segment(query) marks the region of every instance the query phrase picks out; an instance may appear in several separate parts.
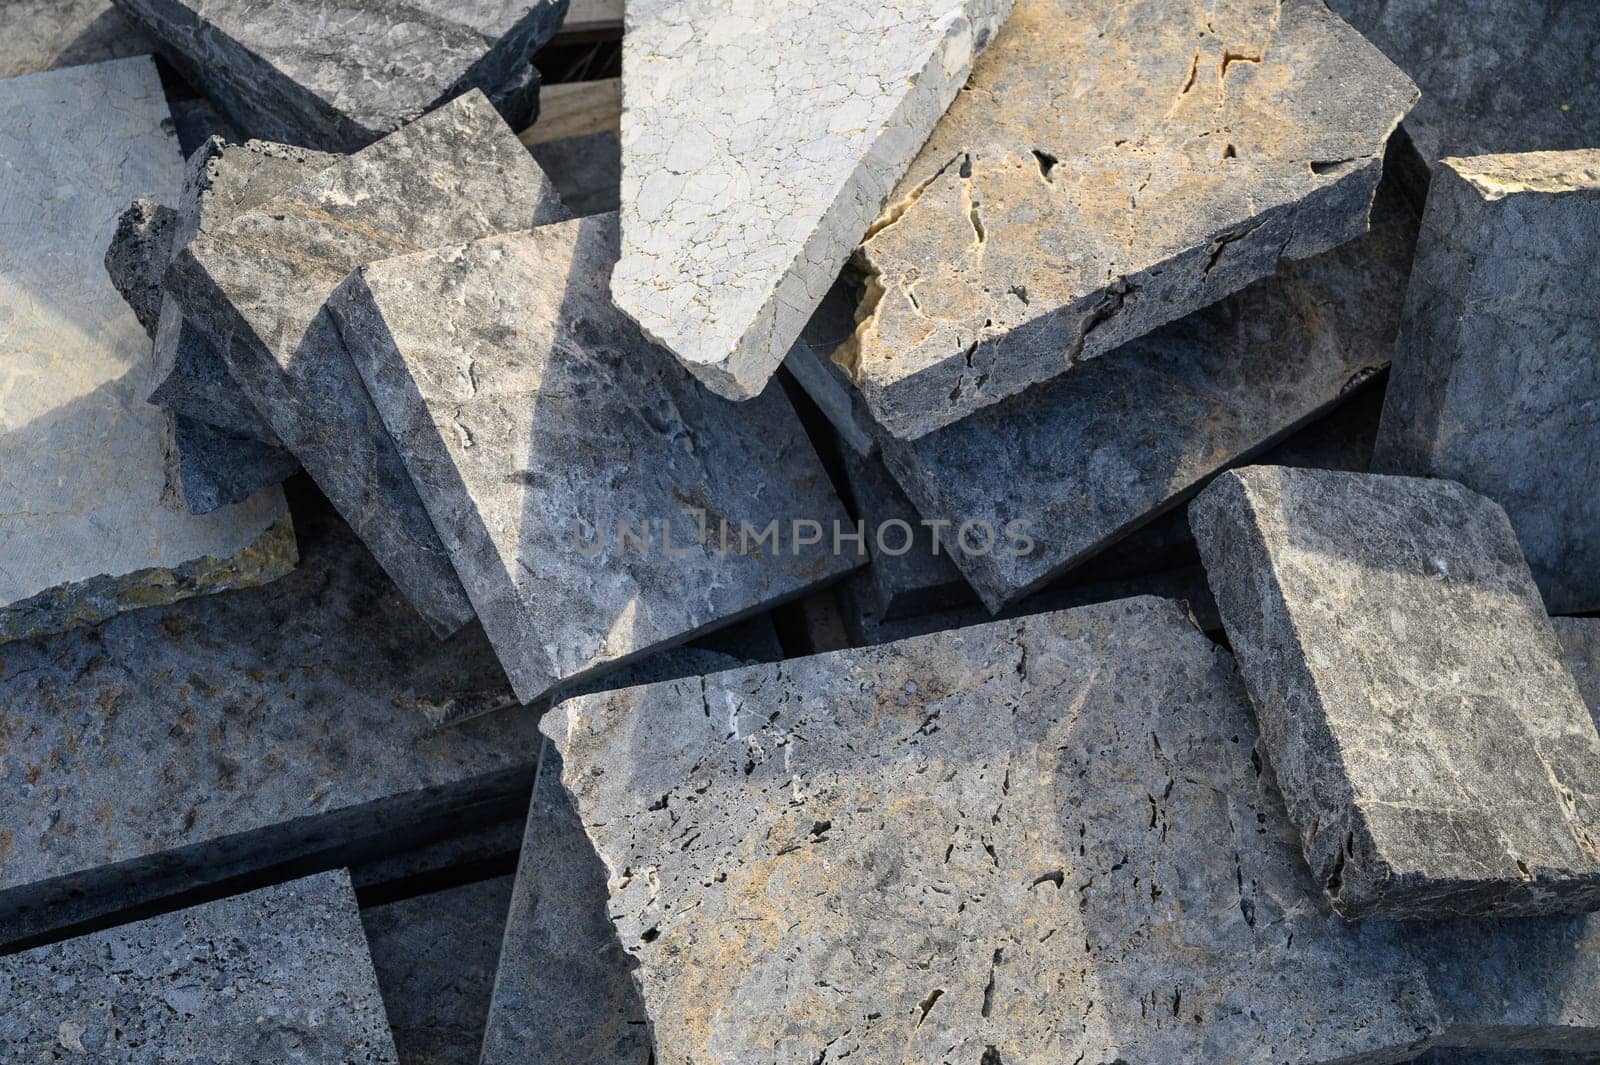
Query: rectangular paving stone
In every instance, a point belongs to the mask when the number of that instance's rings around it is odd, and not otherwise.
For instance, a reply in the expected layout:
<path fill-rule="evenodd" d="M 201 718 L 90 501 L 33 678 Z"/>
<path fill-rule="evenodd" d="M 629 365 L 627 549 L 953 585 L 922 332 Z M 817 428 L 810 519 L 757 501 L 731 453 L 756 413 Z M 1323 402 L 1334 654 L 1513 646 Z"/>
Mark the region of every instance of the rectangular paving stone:
<path fill-rule="evenodd" d="M 656 1060 L 710 1062 L 1098 1061 L 1385 1062 L 1412 1058 L 1439 1029 L 1431 997 L 1396 925 L 1348 923 L 1327 910 L 1306 871 L 1276 789 L 1253 754 L 1254 728 L 1233 663 L 1169 601 L 1139 599 L 575 700 L 543 724 L 564 755 L 563 781 L 605 869 L 611 916 L 653 1024 Z"/>
<path fill-rule="evenodd" d="M 1600 252 L 1600 150 L 1442 159 L 1430 187 L 1417 261 L 1407 295 L 1375 460 L 1379 471 L 1450 478 L 1497 501 L 1507 512 L 1551 614 L 1600 611 L 1600 443 L 1600 323 L 1595 308 L 1593 265 Z"/>
<path fill-rule="evenodd" d="M 0 959 L 0 1039 L 6 1058 L 19 1061 L 192 1062 L 267 1062 L 369 1065 L 398 1062 L 347 873 L 340 871 L 297 880 Z"/>
<path fill-rule="evenodd" d="M 973 63 L 1008 14 L 1013 0 L 895 0 L 867 5 L 840 0 L 730 5 L 721 0 L 641 0 L 626 6 L 623 43 L 622 188 L 623 249 L 613 284 L 617 305 L 720 396 L 737 399 L 759 395 L 936 122 L 966 81 Z"/>
<path fill-rule="evenodd" d="M 558 0 L 475 0 L 467 4 L 428 0 L 278 0 L 269 6 L 243 5 L 225 0 L 114 0 L 121 13 L 158 43 L 165 58 L 220 106 L 229 119 L 248 135 L 332 151 L 358 150 L 474 88 L 495 95 L 523 86 L 532 53 L 556 31 L 567 6 Z M 533 118 L 525 109 L 512 116 L 523 126 Z"/>
<path fill-rule="evenodd" d="M 366 265 L 329 302 L 353 358 L 519 698 L 533 703 L 556 689 L 825 585 L 860 565 L 857 557 L 833 551 L 829 535 L 846 516 L 802 427 L 777 384 L 757 399 L 738 404 L 712 395 L 612 306 L 608 283 L 619 245 L 617 215 L 605 214 Z M 778 538 L 765 548 L 744 535 L 772 527 Z M 801 521 L 822 529 L 809 544 L 794 532 Z M 639 533 L 631 547 L 620 529 L 623 524 Z"/>
<path fill-rule="evenodd" d="M 0 199 L 6 215 L 0 238 L 0 457 L 0 641 L 99 621 L 122 611 L 272 580 L 292 568 L 296 555 L 291 522 L 280 492 L 262 492 L 239 505 L 200 517 L 162 507 L 161 415 L 141 402 L 149 379 L 149 340 L 107 276 L 103 260 L 121 212 L 134 198 L 171 199 L 181 179 L 181 166 L 154 62 L 143 56 L 0 81 Z"/>
<path fill-rule="evenodd" d="M 1583 912 L 1600 908 L 1600 818 L 1594 790 L 1600 779 L 1600 736 L 1574 684 L 1508 520 L 1496 504 L 1454 482 L 1252 466 L 1223 474 L 1188 508 L 1191 525 L 1311 870 L 1335 909 L 1349 917 L 1417 918 Z"/>
<path fill-rule="evenodd" d="M 346 275 L 363 263 L 568 217 L 550 182 L 481 93 L 473 92 L 201 236 L 180 252 L 168 274 L 168 289 L 182 301 L 186 315 L 223 357 L 232 377 L 418 610 L 442 636 L 472 618 L 472 607 L 402 462 L 323 303 Z"/>
<path fill-rule="evenodd" d="M 1386 141 L 1418 95 L 1406 75 L 1317 0 L 1243 0 L 1220 7 L 1205 0 L 1018 0 L 1016 9 L 896 188 L 857 256 L 868 280 L 853 344 L 837 356 L 853 375 L 876 421 L 895 438 L 916 439 L 1202 308 L 1273 272 L 1280 259 L 1314 256 L 1364 233 Z"/>

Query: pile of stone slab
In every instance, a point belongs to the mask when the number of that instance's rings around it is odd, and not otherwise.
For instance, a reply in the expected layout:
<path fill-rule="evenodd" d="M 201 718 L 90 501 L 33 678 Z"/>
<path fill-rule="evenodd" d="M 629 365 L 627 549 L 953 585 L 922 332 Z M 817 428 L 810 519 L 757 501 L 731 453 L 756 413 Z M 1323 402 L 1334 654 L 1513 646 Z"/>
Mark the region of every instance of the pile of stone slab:
<path fill-rule="evenodd" d="M 623 1065 L 1058 1065 L 1063 1062 L 1571 1065 L 1600 1062 L 1600 481 L 1600 9 L 1568 0 L 1462 5 L 1440 0 L 903 0 L 758 4 L 697 0 L 19 2 L 0 49 L 0 788 L 0 1060 Z"/>

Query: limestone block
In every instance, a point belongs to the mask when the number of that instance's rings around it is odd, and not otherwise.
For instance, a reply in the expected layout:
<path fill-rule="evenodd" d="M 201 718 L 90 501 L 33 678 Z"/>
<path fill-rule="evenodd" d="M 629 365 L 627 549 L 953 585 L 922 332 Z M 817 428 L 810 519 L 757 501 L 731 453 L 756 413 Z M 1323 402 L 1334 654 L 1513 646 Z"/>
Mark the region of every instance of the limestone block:
<path fill-rule="evenodd" d="M 1417 97 L 1416 88 L 1397 68 L 1317 0 L 1244 0 L 1220 8 L 1203 0 L 1019 0 L 1016 10 L 908 171 L 860 250 L 868 281 L 855 342 L 841 354 L 878 422 L 895 438 L 916 439 L 1212 303 L 1273 271 L 1280 259 L 1313 256 L 1363 233 L 1389 135 Z"/>
<path fill-rule="evenodd" d="M 0 959 L 0 1044 L 6 1061 L 201 1062 L 231 1065 L 270 1061 L 296 1065 L 396 1065 L 397 1061 L 347 873 L 340 871 L 288 882 Z"/>
<path fill-rule="evenodd" d="M 1411 1058 L 1439 1028 L 1430 995 L 1393 924 L 1350 925 L 1326 909 L 1306 871 L 1276 788 L 1253 753 L 1254 729 L 1233 663 L 1170 602 L 1138 599 L 576 700 L 542 726 L 563 749 L 563 779 L 605 869 L 611 920 L 632 959 L 660 1061 L 731 1062 L 1125 1061 L 1386 1062 Z"/>
<path fill-rule="evenodd" d="M 618 249 L 617 215 L 606 214 L 367 265 L 329 301 L 342 334 L 515 689 L 524 702 L 836 579 L 860 564 L 853 556 L 834 552 L 828 539 L 845 514 L 798 419 L 777 384 L 756 400 L 738 405 L 709 393 L 612 306 L 608 282 Z M 808 544 L 794 529 L 807 520 L 825 531 Z M 765 548 L 747 537 L 771 526 L 778 539 Z M 649 542 L 628 543 L 623 524 Z"/>
<path fill-rule="evenodd" d="M 480 92 L 464 96 L 282 194 L 201 235 L 177 255 L 166 282 L 187 316 L 222 356 L 234 381 L 367 545 L 417 610 L 443 635 L 471 619 L 472 608 L 427 513 L 323 303 L 348 272 L 368 262 L 567 217 L 548 179 Z"/>
<path fill-rule="evenodd" d="M 1600 317 L 1596 316 L 1593 271 L 1600 248 L 1600 150 L 1445 159 L 1435 168 L 1415 267 L 1408 290 L 1375 460 L 1381 471 L 1455 479 L 1505 507 L 1551 614 L 1600 611 L 1600 409 Z"/>
<path fill-rule="evenodd" d="M 1312 872 L 1335 908 L 1343 915 L 1430 919 L 1458 916 L 1576 913 L 1600 908 L 1600 815 L 1594 790 L 1600 780 L 1600 736 L 1578 693 L 1504 511 L 1454 482 L 1252 466 L 1222 475 L 1188 507 L 1204 563 Z"/>
<path fill-rule="evenodd" d="M 152 42 L 115 12 L 108 0 L 7 0 L 5 7 L 5 32 L 0 38 L 0 79 L 52 69 L 147 54 L 155 50 Z"/>
<path fill-rule="evenodd" d="M 531 54 L 556 31 L 567 6 L 559 0 L 409 0 L 277 0 L 269 5 L 238 4 L 227 0 L 115 0 L 120 11 L 158 43 L 164 56 L 220 106 L 229 119 L 248 135 L 333 151 L 355 151 L 475 88 L 493 95 L 526 82 Z M 521 123 L 530 120 L 525 110 L 515 116 Z"/>
<path fill-rule="evenodd" d="M 623 44 L 622 187 L 623 250 L 613 283 L 617 305 L 719 395 L 737 399 L 759 395 L 938 119 L 966 81 L 974 60 L 1004 19 L 1013 0 L 895 0 L 865 4 L 843 0 L 731 5 L 722 0 L 640 0 L 627 5 Z"/>
<path fill-rule="evenodd" d="M 263 492 L 237 506 L 199 517 L 162 508 L 161 415 L 142 403 L 149 376 L 149 340 L 109 280 L 102 262 L 120 213 L 133 198 L 173 199 L 182 171 L 153 61 L 143 56 L 0 81 L 0 212 L 0 262 L 0 478 L 0 641 L 59 630 L 109 617 L 121 611 L 275 579 L 292 567 L 296 555 L 292 527 L 280 492 Z"/>

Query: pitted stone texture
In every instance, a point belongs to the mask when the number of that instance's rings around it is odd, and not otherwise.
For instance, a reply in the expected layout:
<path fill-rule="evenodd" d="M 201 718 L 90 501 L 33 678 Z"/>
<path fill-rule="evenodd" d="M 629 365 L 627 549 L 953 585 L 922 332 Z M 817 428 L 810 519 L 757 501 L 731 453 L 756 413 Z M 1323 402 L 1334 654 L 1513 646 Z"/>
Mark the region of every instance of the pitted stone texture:
<path fill-rule="evenodd" d="M 179 255 L 168 275 L 168 289 L 183 301 L 185 313 L 222 355 L 234 380 L 368 546 L 416 609 L 443 635 L 469 621 L 473 610 L 412 482 L 323 303 L 347 273 L 368 262 L 568 217 L 548 179 L 480 92 L 474 91 L 326 170 L 304 184 L 202 234 Z"/>
<path fill-rule="evenodd" d="M 182 175 L 154 62 L 144 56 L 0 81 L 0 200 L 6 214 L 0 235 L 0 468 L 0 641 L 92 623 L 126 610 L 270 580 L 292 568 L 296 550 L 282 494 L 262 493 L 239 505 L 200 518 L 162 508 L 161 415 L 142 403 L 149 376 L 149 340 L 109 280 L 103 262 L 119 213 L 135 197 L 172 199 Z"/>
<path fill-rule="evenodd" d="M 790 533 L 798 521 L 811 520 L 830 533 L 846 516 L 798 419 L 776 383 L 758 400 L 739 404 L 711 395 L 611 305 L 608 281 L 618 250 L 617 215 L 605 214 L 364 266 L 329 302 L 348 345 L 516 692 L 524 702 L 836 579 L 860 564 L 852 555 L 834 553 L 828 538 L 804 547 Z M 773 522 L 780 532 L 776 549 L 738 549 L 742 529 L 762 530 Z M 620 524 L 646 529 L 649 545 L 639 550 L 621 540 Z M 721 548 L 724 524 L 731 548 Z"/>
<path fill-rule="evenodd" d="M 398 1062 L 347 873 L 340 871 L 297 880 L 0 959 L 0 1061 L 205 1062 L 214 1065 L 394 1065 Z"/>
<path fill-rule="evenodd" d="M 173 232 L 178 216 L 172 209 L 143 198 L 134 200 L 118 219 L 116 230 L 106 251 L 104 263 L 108 276 L 149 336 L 154 340 L 162 304 L 161 277 L 171 256 Z"/>
<path fill-rule="evenodd" d="M 443 644 L 415 617 L 346 527 L 308 505 L 297 508 L 305 559 L 296 571 L 271 585 L 124 616 L 93 629 L 0 645 L 0 732 L 8 747 L 0 768 L 0 849 L 0 945 L 307 856 L 327 853 L 329 869 L 426 843 L 429 832 L 489 820 L 495 806 L 527 802 L 540 740 L 529 715 L 510 711 L 444 731 L 428 727 L 426 714 L 462 699 L 483 701 L 507 685 L 476 625 Z"/>
<path fill-rule="evenodd" d="M 228 0 L 115 0 L 119 9 L 160 44 L 163 54 L 249 135 L 333 151 L 357 150 L 476 87 L 492 95 L 523 85 L 532 53 L 557 30 L 567 5 L 559 0 L 278 0 L 268 5 L 241 4 Z M 531 121 L 525 110 L 514 117 Z"/>
<path fill-rule="evenodd" d="M 1256 455 L 1335 403 L 1388 362 L 1397 330 L 1417 222 L 1399 195 L 1381 198 L 1371 234 L 1310 260 L 1281 262 L 1277 274 L 1212 307 L 1133 342 L 1058 379 L 912 442 L 882 436 L 883 459 L 923 518 L 949 520 L 954 559 L 991 611 L 1018 601 L 1184 501 L 1218 470 Z M 1015 522 L 1026 523 L 1032 549 L 1020 554 L 1002 537 L 989 549 L 982 528 L 1000 531 Z M 970 524 L 974 531 L 963 540 L 958 531 Z"/>
<path fill-rule="evenodd" d="M 1406 301 L 1375 463 L 1380 471 L 1450 478 L 1488 496 L 1506 508 L 1549 611 L 1559 614 L 1600 610 L 1600 416 L 1600 318 L 1596 313 L 1593 268 L 1600 251 L 1600 150 L 1442 160 L 1431 184 L 1417 261 Z"/>
<path fill-rule="evenodd" d="M 973 61 L 1005 18 L 1013 0 L 821 0 L 776 4 L 714 0 L 637 0 L 626 6 L 624 105 L 621 125 L 623 249 L 614 280 L 616 303 L 718 395 L 738 399 L 759 395 L 925 139 L 968 77 Z"/>
<path fill-rule="evenodd" d="M 1405 918 L 1572 913 L 1600 908 L 1600 808 L 1600 737 L 1560 656 L 1559 646 L 1505 514 L 1497 505 L 1453 482 L 1253 466 L 1224 474 L 1190 504 L 1189 519 L 1312 872 L 1340 914 Z"/>
<path fill-rule="evenodd" d="M 578 700 L 543 726 L 564 749 L 564 780 L 607 872 L 612 922 L 633 958 L 660 1060 L 729 1063 L 996 1061 L 1026 1065 L 1079 1061 L 1388 1062 L 1412 1057 L 1438 1025 L 1422 976 L 1388 924 L 1352 926 L 1326 910 L 1307 876 L 1276 790 L 1253 757 L 1254 730 L 1233 664 L 1169 601 L 1139 599 Z"/>
<path fill-rule="evenodd" d="M 361 918 L 392 1035 L 402 1065 L 477 1065 L 513 886 L 513 878 L 507 875 L 362 910 Z"/>
<path fill-rule="evenodd" d="M 294 457 L 281 449 L 247 437 L 235 435 L 202 422 L 165 412 L 163 443 L 166 478 L 163 502 L 170 507 L 184 509 L 195 514 L 204 514 L 243 501 L 262 489 L 281 484 L 300 468 Z"/>
<path fill-rule="evenodd" d="M 532 1062 L 580 1062 L 598 1065 L 650 1065 L 652 1048 L 647 1015 L 632 978 L 632 967 L 607 916 L 606 873 L 560 783 L 561 762 L 552 745 L 544 747 L 510 903 L 480 1065 L 528 1065 Z"/>
<path fill-rule="evenodd" d="M 1316 0 L 1245 0 L 1220 6 L 1203 0 L 1022 0 L 906 174 L 859 254 L 870 280 L 855 341 L 838 356 L 850 366 L 877 421 L 893 436 L 911 440 L 1053 377 L 1271 274 L 1280 259 L 1312 256 L 1364 233 L 1388 136 L 1416 98 L 1416 87 L 1382 55 Z"/>
<path fill-rule="evenodd" d="M 0 36 L 0 79 L 58 68 L 147 54 L 154 50 L 154 44 L 114 11 L 108 0 L 5 0 L 5 33 Z"/>

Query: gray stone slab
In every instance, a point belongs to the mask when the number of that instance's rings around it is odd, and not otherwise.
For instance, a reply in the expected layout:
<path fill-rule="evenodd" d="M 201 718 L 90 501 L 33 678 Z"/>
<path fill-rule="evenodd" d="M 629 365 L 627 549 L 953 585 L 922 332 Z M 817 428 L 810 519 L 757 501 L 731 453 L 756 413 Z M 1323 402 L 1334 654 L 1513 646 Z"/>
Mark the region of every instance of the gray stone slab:
<path fill-rule="evenodd" d="M 396 1065 L 397 1059 L 347 875 L 342 870 L 283 884 L 0 959 L 0 997 L 7 1005 L 0 1017 L 0 1057 L 7 1061 L 190 1062 L 243 1065 L 269 1061 L 289 1065 Z"/>
<path fill-rule="evenodd" d="M 163 501 L 168 507 L 181 508 L 195 514 L 204 514 L 244 501 L 261 490 L 281 484 L 299 469 L 298 461 L 283 449 L 169 412 L 163 412 L 166 424 L 162 441 L 166 475 Z"/>
<path fill-rule="evenodd" d="M 120 213 L 133 198 L 172 199 L 182 176 L 153 60 L 141 57 L 17 77 L 0 83 L 0 198 L 7 216 L 0 236 L 0 396 L 0 641 L 93 622 L 121 611 L 274 579 L 294 565 L 295 549 L 290 520 L 280 492 L 262 492 L 244 503 L 201 517 L 162 508 L 161 415 L 141 402 L 149 381 L 149 340 L 107 276 L 103 261 Z"/>
<path fill-rule="evenodd" d="M 472 617 L 472 607 L 397 451 L 323 303 L 346 274 L 367 262 L 565 218 L 567 214 L 545 175 L 482 94 L 473 91 L 311 178 L 306 183 L 202 234 L 178 255 L 168 275 L 168 290 L 181 300 L 186 315 L 225 359 L 231 376 L 420 612 L 443 635 Z"/>
<path fill-rule="evenodd" d="M 303 564 L 287 577 L 263 588 L 203 598 L 115 619 L 97 628 L 0 645 L 0 731 L 8 750 L 0 768 L 0 850 L 0 945 L 314 855 L 327 855 L 325 868 L 374 859 L 428 842 L 423 830 L 442 822 L 453 830 L 490 819 L 498 806 L 527 800 L 539 745 L 531 714 L 501 713 L 443 731 L 429 727 L 428 712 L 448 713 L 458 699 L 481 701 L 506 688 L 490 649 L 475 625 L 442 644 L 410 609 L 347 528 L 315 507 L 299 506 Z"/>
<path fill-rule="evenodd" d="M 161 278 L 171 257 L 173 232 L 178 219 L 177 213 L 169 207 L 143 198 L 133 201 L 118 218 L 116 230 L 106 251 L 104 265 L 112 283 L 153 341 L 156 334 L 162 303 Z"/>
<path fill-rule="evenodd" d="M 884 461 L 924 519 L 949 521 L 955 561 L 991 611 L 1017 601 L 1189 498 L 1216 471 L 1260 453 L 1333 405 L 1388 362 L 1398 324 L 1416 223 L 1400 196 L 1381 199 L 1373 233 L 1316 258 L 1281 263 L 1277 273 L 1228 299 L 1088 363 L 1061 378 L 912 442 L 881 436 Z"/>
<path fill-rule="evenodd" d="M 912 440 L 1052 378 L 1272 274 L 1280 259 L 1315 256 L 1364 232 L 1388 137 L 1418 94 L 1404 74 L 1317 0 L 1240 0 L 1220 8 L 1206 0 L 1021 0 L 898 186 L 857 256 L 868 277 L 854 341 L 836 357 L 849 368 L 877 422 L 893 437 Z"/>
<path fill-rule="evenodd" d="M 618 249 L 618 218 L 609 213 L 368 265 L 359 270 L 328 304 L 517 694 L 524 702 L 832 582 L 860 564 L 854 556 L 835 552 L 823 531 L 808 546 L 793 531 L 807 520 L 828 533 L 846 520 L 831 483 L 779 384 L 751 402 L 735 403 L 711 394 L 612 306 L 608 282 Z M 770 526 L 778 538 L 766 548 L 745 540 Z M 626 542 L 621 526 L 643 531 L 643 544 Z"/>
<path fill-rule="evenodd" d="M 404 1065 L 477 1065 L 513 886 L 513 877 L 508 875 L 361 910 L 361 919 L 399 1060 Z"/>
<path fill-rule="evenodd" d="M 1311 870 L 1341 914 L 1418 918 L 1580 912 L 1600 908 L 1600 814 L 1593 791 L 1600 780 L 1600 737 L 1574 684 L 1504 511 L 1492 502 L 1452 482 L 1259 466 L 1223 474 L 1189 506 L 1190 521 Z"/>
<path fill-rule="evenodd" d="M 836 0 L 730 6 L 723 0 L 641 0 L 626 7 L 623 52 L 625 106 L 621 117 L 623 249 L 613 284 L 617 305 L 719 395 L 743 399 L 760 394 L 935 123 L 959 92 L 975 60 L 1008 14 L 1013 0 L 896 0 L 867 4 Z"/>
<path fill-rule="evenodd" d="M 1392 924 L 1351 925 L 1327 911 L 1305 869 L 1275 786 L 1254 757 L 1251 715 L 1230 658 L 1193 628 L 1177 604 L 1144 598 L 578 700 L 543 726 L 564 749 L 564 781 L 607 873 L 610 918 L 637 969 L 659 1060 L 765 1062 L 1046 1061 L 1401 1061 L 1415 1055 L 1439 1026 L 1428 990 Z"/>
<path fill-rule="evenodd" d="M 621 151 L 617 134 L 609 130 L 537 143 L 528 146 L 533 156 L 555 185 L 563 201 L 575 215 L 584 216 L 618 210 L 620 205 Z"/>
<path fill-rule="evenodd" d="M 1444 159 L 1436 168 L 1399 336 L 1375 462 L 1380 471 L 1442 477 L 1460 482 L 1500 503 L 1508 514 L 1551 614 L 1600 611 L 1600 434 L 1600 317 L 1596 313 L 1592 268 L 1600 251 L 1600 150 Z"/>
<path fill-rule="evenodd" d="M 164 55 L 247 135 L 334 151 L 358 150 L 475 87 L 493 95 L 524 86 L 532 52 L 556 31 L 567 7 L 558 0 L 419 0 L 402 4 L 389 0 L 279 0 L 269 6 L 242 5 L 225 0 L 115 0 L 122 13 L 158 43 Z M 513 116 L 524 122 L 531 119 L 524 109 Z M 519 107 L 526 99 L 513 93 Z"/>
<path fill-rule="evenodd" d="M 6 32 L 0 39 L 0 79 L 49 70 L 145 54 L 154 51 L 154 44 L 114 11 L 108 0 L 7 0 L 4 7 Z"/>

